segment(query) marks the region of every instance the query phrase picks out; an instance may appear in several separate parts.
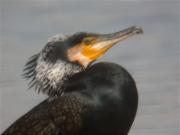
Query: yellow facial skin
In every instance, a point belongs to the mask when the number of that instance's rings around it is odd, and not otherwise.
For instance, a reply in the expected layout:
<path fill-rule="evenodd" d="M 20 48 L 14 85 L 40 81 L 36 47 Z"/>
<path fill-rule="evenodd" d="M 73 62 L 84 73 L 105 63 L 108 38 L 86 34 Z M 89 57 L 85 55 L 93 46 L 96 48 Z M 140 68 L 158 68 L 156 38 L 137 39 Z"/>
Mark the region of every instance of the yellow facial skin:
<path fill-rule="evenodd" d="M 95 38 L 94 40 L 90 41 L 92 42 L 87 44 L 83 42 L 82 43 L 73 47 L 68 50 L 68 57 L 70 61 L 76 61 L 80 63 L 83 67 L 87 67 L 89 63 L 93 62 L 94 61 L 100 57 L 113 46 L 113 44 L 103 45 L 103 41 L 102 43 L 98 43 Z"/>
<path fill-rule="evenodd" d="M 67 54 L 70 61 L 76 61 L 80 64 L 85 68 L 92 62 L 99 58 L 115 44 L 127 38 L 139 33 L 142 33 L 142 29 L 139 27 L 132 26 L 134 27 L 130 27 L 119 32 L 113 33 L 112 34 L 100 35 L 96 37 L 91 36 L 87 37 L 84 38 L 80 43 L 69 49 L 68 50 Z"/>
<path fill-rule="evenodd" d="M 73 47 L 68 50 L 68 57 L 70 61 L 76 61 L 84 67 L 84 68 L 87 67 L 90 62 L 92 62 L 95 57 L 94 54 L 96 54 L 96 50 L 92 48 L 90 44 L 87 45 L 83 43 L 79 44 Z"/>
<path fill-rule="evenodd" d="M 112 47 L 112 45 L 107 46 L 102 48 L 103 49 L 97 49 L 91 45 L 83 45 L 83 48 L 81 53 L 92 61 L 93 61 L 102 56 L 108 49 Z"/>

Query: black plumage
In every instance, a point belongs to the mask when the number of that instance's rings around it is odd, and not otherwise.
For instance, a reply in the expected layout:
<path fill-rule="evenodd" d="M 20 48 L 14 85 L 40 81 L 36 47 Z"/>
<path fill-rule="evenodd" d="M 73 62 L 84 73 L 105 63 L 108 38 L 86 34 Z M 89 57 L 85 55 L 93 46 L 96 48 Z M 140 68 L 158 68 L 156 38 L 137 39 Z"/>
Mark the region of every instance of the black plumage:
<path fill-rule="evenodd" d="M 106 62 L 102 62 L 95 64 L 91 63 L 103 54 L 114 44 L 132 35 L 142 32 L 142 29 L 138 27 L 131 27 L 122 31 L 110 34 L 103 34 L 81 33 L 75 34 L 64 38 L 58 37 L 52 40 L 50 40 L 41 52 L 31 57 L 26 64 L 24 71 L 24 77 L 30 80 L 30 87 L 35 86 L 39 92 L 43 92 L 49 96 L 49 98 L 42 102 L 16 121 L 1 134 L 4 135 L 101 135 L 127 135 L 134 120 L 137 109 L 138 101 L 138 96 L 135 82 L 129 73 L 123 67 L 113 63 Z"/>
<path fill-rule="evenodd" d="M 81 135 L 104 134 L 123 135 L 127 134 L 136 114 L 137 106 L 138 99 L 136 86 L 134 81 L 130 75 L 125 69 L 118 65 L 111 63 L 99 63 L 94 65 L 83 72 L 76 74 L 65 83 L 67 91 L 61 97 L 50 100 L 47 99 L 34 108 L 18 120 L 1 135 L 39 135 L 37 134 L 46 135 L 72 135 L 76 134 Z"/>

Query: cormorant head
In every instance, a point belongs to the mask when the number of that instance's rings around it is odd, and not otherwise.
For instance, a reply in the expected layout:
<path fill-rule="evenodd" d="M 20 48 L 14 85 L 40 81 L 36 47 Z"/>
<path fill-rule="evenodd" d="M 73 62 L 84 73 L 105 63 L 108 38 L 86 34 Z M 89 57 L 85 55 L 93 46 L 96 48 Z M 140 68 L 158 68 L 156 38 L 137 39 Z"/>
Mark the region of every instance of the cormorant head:
<path fill-rule="evenodd" d="M 62 93 L 62 88 L 63 80 L 66 80 L 68 76 L 72 76 L 71 75 L 86 69 L 92 62 L 96 60 L 100 57 L 109 49 L 114 45 L 123 40 L 138 33 L 142 33 L 142 28 L 135 26 L 133 26 L 118 32 L 107 34 L 88 33 L 82 32 L 76 33 L 72 35 L 67 36 L 57 35 L 49 39 L 46 45 L 40 53 L 32 57 L 26 65 L 25 70 L 25 78 L 32 78 L 31 85 L 32 86 L 36 85 L 39 90 L 44 92 L 50 95 L 57 95 Z"/>
<path fill-rule="evenodd" d="M 118 32 L 109 34 L 104 34 L 86 33 L 77 33 L 73 35 L 67 39 L 66 44 L 69 45 L 67 51 L 66 50 L 66 55 L 69 61 L 73 62 L 77 62 L 82 66 L 85 68 L 91 63 L 100 57 L 109 49 L 114 45 L 119 42 L 135 34 L 142 33 L 142 29 L 140 27 L 136 27 L 134 26 L 129 28 L 128 28 Z"/>

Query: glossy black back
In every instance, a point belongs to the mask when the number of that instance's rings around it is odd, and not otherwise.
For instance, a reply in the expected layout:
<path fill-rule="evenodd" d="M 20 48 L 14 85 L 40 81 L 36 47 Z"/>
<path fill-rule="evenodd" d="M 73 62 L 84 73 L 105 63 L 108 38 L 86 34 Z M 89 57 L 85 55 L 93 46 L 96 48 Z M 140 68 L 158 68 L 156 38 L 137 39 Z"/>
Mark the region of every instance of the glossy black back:
<path fill-rule="evenodd" d="M 95 134 L 101 134 L 126 135 L 128 132 L 134 120 L 135 115 L 137 110 L 138 98 L 137 90 L 135 83 L 133 79 L 127 71 L 122 67 L 116 64 L 110 63 L 99 63 L 90 67 L 85 71 L 77 74 L 70 78 L 66 85 L 68 93 L 69 92 L 77 91 L 81 93 L 83 97 L 87 98 L 87 100 L 91 106 L 88 111 L 83 117 L 83 125 L 81 133 L 86 135 Z"/>

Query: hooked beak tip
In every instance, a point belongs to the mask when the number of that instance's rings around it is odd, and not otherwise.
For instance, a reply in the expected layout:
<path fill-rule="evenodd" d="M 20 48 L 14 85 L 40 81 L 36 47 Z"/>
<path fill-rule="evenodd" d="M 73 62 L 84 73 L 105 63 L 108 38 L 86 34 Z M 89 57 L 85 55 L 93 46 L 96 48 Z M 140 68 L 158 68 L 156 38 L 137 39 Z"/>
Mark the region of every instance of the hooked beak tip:
<path fill-rule="evenodd" d="M 138 26 L 133 26 L 134 32 L 137 34 L 143 34 L 143 30 L 142 27 Z"/>

